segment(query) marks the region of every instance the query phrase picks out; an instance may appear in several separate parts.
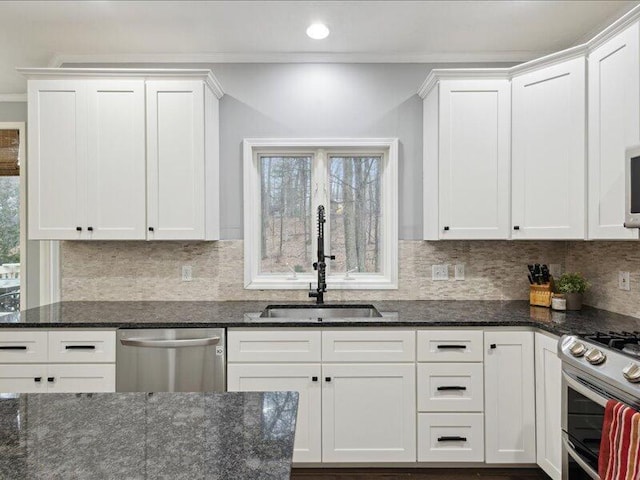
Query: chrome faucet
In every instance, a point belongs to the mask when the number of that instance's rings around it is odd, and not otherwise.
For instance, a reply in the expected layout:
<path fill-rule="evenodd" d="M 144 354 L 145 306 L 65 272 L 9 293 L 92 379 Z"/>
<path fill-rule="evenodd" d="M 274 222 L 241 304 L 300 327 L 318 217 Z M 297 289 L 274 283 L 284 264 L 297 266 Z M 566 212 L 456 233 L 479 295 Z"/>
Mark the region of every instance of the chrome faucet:
<path fill-rule="evenodd" d="M 336 255 L 324 255 L 324 236 L 325 210 L 324 205 L 319 205 L 317 211 L 318 232 L 317 241 L 317 262 L 313 262 L 313 267 L 318 273 L 317 287 L 314 292 L 310 286 L 309 297 L 316 298 L 316 304 L 324 304 L 324 294 L 326 291 L 326 259 L 334 260 Z"/>

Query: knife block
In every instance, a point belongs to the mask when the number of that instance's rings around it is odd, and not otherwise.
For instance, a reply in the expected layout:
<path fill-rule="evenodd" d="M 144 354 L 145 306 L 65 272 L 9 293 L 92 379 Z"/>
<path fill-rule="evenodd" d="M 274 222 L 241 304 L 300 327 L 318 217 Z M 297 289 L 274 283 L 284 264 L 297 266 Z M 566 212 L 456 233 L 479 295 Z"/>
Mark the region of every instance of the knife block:
<path fill-rule="evenodd" d="M 551 281 L 548 283 L 538 285 L 536 284 L 530 285 L 530 305 L 535 306 L 551 307 L 551 303 L 553 288 L 553 282 Z"/>

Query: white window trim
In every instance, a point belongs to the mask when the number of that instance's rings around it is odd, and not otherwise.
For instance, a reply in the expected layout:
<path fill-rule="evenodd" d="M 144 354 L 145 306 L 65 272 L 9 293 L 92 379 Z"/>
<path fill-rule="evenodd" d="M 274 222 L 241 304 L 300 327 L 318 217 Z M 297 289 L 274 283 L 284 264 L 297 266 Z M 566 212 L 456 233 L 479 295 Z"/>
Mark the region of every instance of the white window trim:
<path fill-rule="evenodd" d="M 398 138 L 350 138 L 290 139 L 268 138 L 260 139 L 248 138 L 243 140 L 244 197 L 244 285 L 246 289 L 309 289 L 309 282 L 316 283 L 317 278 L 316 274 L 298 273 L 294 279 L 292 274 L 259 274 L 260 233 L 260 195 L 261 189 L 257 153 L 263 150 L 294 149 L 318 151 L 317 149 L 358 151 L 374 148 L 385 151 L 384 171 L 381 182 L 382 190 L 385 197 L 382 208 L 382 214 L 384 221 L 382 232 L 384 239 L 382 257 L 382 274 L 351 273 L 352 279 L 346 280 L 344 275 L 327 275 L 327 282 L 329 289 L 339 290 L 346 289 L 398 289 Z M 319 202 L 317 196 L 312 202 L 313 219 Z M 323 180 L 320 189 L 324 196 L 323 203 L 328 204 Z M 320 158 L 320 162 L 326 162 L 326 158 Z M 325 231 L 325 237 L 330 237 Z"/>

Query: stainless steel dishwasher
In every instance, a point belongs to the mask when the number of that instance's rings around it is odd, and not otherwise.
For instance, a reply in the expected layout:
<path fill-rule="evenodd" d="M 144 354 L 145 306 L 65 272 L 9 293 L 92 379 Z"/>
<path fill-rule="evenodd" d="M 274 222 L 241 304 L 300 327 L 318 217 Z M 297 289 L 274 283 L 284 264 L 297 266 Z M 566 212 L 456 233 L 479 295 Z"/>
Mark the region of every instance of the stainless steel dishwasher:
<path fill-rule="evenodd" d="M 188 328 L 180 329 L 120 329 L 117 334 L 116 363 L 116 391 L 121 392 L 183 392 L 226 391 L 226 370 L 225 329 Z"/>

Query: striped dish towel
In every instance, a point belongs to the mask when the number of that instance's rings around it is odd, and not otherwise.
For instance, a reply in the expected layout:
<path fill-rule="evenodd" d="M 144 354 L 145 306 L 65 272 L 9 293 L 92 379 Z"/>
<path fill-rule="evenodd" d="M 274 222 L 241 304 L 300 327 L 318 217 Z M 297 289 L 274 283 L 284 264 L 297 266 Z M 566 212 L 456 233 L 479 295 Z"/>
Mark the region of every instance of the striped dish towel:
<path fill-rule="evenodd" d="M 640 480 L 640 413 L 633 409 L 617 401 L 609 400 L 606 405 L 602 431 L 598 465 L 598 472 L 601 480 Z"/>

